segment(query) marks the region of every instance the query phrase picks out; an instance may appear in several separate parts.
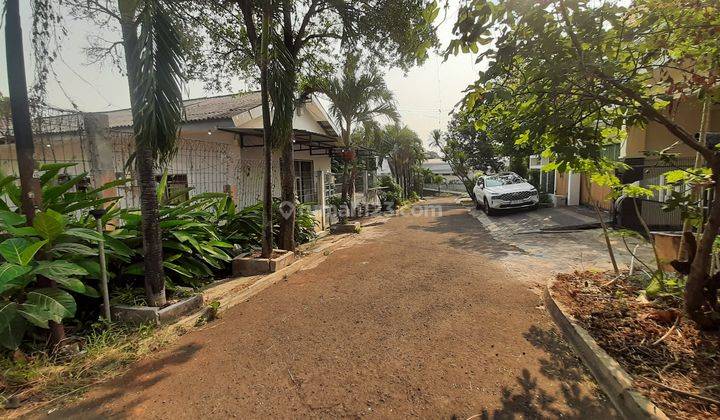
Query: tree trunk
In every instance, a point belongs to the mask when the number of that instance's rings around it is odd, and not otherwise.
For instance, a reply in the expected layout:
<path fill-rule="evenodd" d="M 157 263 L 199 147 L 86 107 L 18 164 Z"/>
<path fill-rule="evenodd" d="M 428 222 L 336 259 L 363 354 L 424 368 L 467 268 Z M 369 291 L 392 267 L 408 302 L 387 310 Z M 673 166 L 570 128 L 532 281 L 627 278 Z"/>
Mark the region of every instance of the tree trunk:
<path fill-rule="evenodd" d="M 697 252 L 691 266 L 685 289 L 685 309 L 689 317 L 703 329 L 714 329 L 719 326 L 718 313 L 714 311 L 717 301 L 717 291 L 707 290 L 710 279 L 708 272 L 712 247 L 720 227 L 720 164 L 716 163 L 712 166 L 714 186 L 714 198 L 710 210 L 709 218 L 698 246 Z"/>
<path fill-rule="evenodd" d="M 160 227 L 159 206 L 157 195 L 157 185 L 154 172 L 155 162 L 153 151 L 141 144 L 136 144 L 136 163 L 138 175 L 140 182 L 141 231 L 143 238 L 143 253 L 145 269 L 145 288 L 149 306 L 164 306 L 166 302 L 163 262 L 162 236 Z"/>
<path fill-rule="evenodd" d="M 27 224 L 32 225 L 35 213 L 35 206 L 42 205 L 42 193 L 39 180 L 33 177 L 35 169 L 34 148 L 29 108 L 25 67 L 23 52 L 22 30 L 19 12 L 19 0 L 7 0 L 6 5 L 6 14 L 5 31 L 7 72 L 13 128 L 20 178 L 21 200 L 21 209 L 26 217 Z M 54 321 L 49 321 L 50 333 L 50 342 L 53 347 L 60 343 L 65 337 L 64 326 Z M 56 287 L 55 282 L 47 278 L 38 276 L 38 285 L 42 287 Z"/>
<path fill-rule="evenodd" d="M 272 156 L 271 133 L 270 105 L 268 79 L 268 65 L 269 55 L 268 51 L 270 26 L 271 22 L 271 12 L 267 6 L 263 9 L 260 60 L 262 115 L 263 113 L 264 168 L 263 197 L 263 228 L 262 257 L 267 258 L 271 258 L 272 254 L 273 245 L 272 196 Z"/>
<path fill-rule="evenodd" d="M 157 194 L 157 185 L 154 172 L 155 162 L 154 152 L 136 141 L 135 146 L 135 154 L 137 173 L 139 179 L 141 210 L 141 228 L 143 247 L 145 287 L 147 302 L 149 306 L 162 306 L 166 304 L 163 263 L 162 240 L 160 227 Z M 131 107 L 133 118 L 140 114 L 141 104 L 138 97 L 139 46 L 136 19 L 136 2 L 124 0 L 119 0 L 118 4 L 122 19 L 121 26 Z M 135 138 L 137 139 L 137 128 L 135 127 Z"/>
<path fill-rule="evenodd" d="M 292 138 L 284 144 L 280 161 L 281 167 L 281 204 L 286 211 L 281 212 L 279 239 L 279 247 L 286 250 L 294 251 L 296 246 L 294 237 L 295 231 L 296 208 L 295 189 L 295 176 Z"/>

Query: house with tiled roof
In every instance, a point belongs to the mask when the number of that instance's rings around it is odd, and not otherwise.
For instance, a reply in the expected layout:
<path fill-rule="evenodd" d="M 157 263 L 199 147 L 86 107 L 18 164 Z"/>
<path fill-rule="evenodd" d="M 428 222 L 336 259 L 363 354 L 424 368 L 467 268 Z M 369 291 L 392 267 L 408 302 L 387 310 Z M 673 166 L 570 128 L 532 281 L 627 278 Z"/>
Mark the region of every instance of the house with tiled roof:
<path fill-rule="evenodd" d="M 241 207 L 259 202 L 262 194 L 263 166 L 263 133 L 261 100 L 259 91 L 235 94 L 184 100 L 184 118 L 180 130 L 177 152 L 171 161 L 158 170 L 158 177 L 167 170 L 169 189 L 178 191 L 192 188 L 188 195 L 208 192 L 229 192 Z M 88 172 L 88 184 L 125 177 L 135 179 L 133 165 L 126 165 L 133 154 L 134 146 L 131 109 L 120 109 L 92 113 L 62 112 L 36 119 L 34 128 L 35 154 L 38 162 L 77 162 L 77 166 L 69 170 L 68 176 Z M 295 110 L 293 136 L 297 198 L 304 203 L 317 205 L 324 191 L 324 181 L 331 168 L 331 156 L 340 151 L 341 141 L 334 123 L 322 103 L 311 95 L 299 103 Z M 7 134 L 0 142 L 0 168 L 6 173 L 17 173 L 13 138 Z M 139 206 L 139 189 L 135 184 L 119 188 L 118 194 L 123 196 L 123 205 L 129 207 Z M 273 162 L 273 193 L 278 197 L 280 192 L 278 153 Z"/>

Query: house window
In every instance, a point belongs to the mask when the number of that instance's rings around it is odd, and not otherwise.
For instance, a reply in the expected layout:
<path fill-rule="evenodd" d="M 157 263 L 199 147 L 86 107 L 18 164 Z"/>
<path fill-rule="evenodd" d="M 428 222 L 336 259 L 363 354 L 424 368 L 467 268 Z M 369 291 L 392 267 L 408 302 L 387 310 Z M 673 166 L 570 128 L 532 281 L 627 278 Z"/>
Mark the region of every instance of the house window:
<path fill-rule="evenodd" d="M 313 174 L 313 161 L 301 161 L 297 160 L 294 162 L 295 166 L 296 193 L 298 198 L 301 203 L 307 203 L 316 202 Z"/>
<path fill-rule="evenodd" d="M 169 204 L 177 204 L 189 199 L 188 179 L 186 174 L 173 174 L 167 176 L 167 184 L 165 190 L 166 198 L 173 197 Z M 162 180 L 162 176 L 156 176 L 156 181 L 159 182 Z"/>

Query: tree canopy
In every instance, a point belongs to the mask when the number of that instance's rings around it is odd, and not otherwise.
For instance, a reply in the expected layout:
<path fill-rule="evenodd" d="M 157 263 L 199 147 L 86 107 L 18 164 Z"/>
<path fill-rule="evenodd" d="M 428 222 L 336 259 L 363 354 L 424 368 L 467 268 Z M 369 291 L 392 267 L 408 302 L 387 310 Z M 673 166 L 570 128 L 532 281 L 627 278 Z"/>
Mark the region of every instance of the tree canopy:
<path fill-rule="evenodd" d="M 703 180 L 711 183 L 717 197 L 720 192 L 720 157 L 713 146 L 695 138 L 694 134 L 672 118 L 672 109 L 683 101 L 696 100 L 711 104 L 720 100 L 720 44 L 716 41 L 720 28 L 720 4 L 716 1 L 657 0 L 613 1 L 560 0 L 537 2 L 472 0 L 462 6 L 454 30 L 456 36 L 448 48 L 447 54 L 484 50 L 477 58 L 488 66 L 469 89 L 463 105 L 464 110 L 477 116 L 479 129 L 485 129 L 487 123 L 502 127 L 515 137 L 515 144 L 543 154 L 551 159 L 554 167 L 562 171 L 569 169 L 596 174 L 596 180 L 610 184 L 618 184 L 615 174 L 618 165 L 600 156 L 603 146 L 623 140 L 626 128 L 654 122 L 660 124 L 685 145 L 699 154 L 710 170 Z M 688 314 L 703 327 L 716 327 L 718 279 L 711 279 L 707 272 L 709 254 L 720 225 L 720 200 L 715 200 L 709 214 L 687 284 L 685 299 Z M 652 191 L 625 186 L 624 193 L 634 195 L 649 195 Z M 655 152 L 670 158 L 672 148 Z M 687 177 L 699 177 L 690 170 Z"/>

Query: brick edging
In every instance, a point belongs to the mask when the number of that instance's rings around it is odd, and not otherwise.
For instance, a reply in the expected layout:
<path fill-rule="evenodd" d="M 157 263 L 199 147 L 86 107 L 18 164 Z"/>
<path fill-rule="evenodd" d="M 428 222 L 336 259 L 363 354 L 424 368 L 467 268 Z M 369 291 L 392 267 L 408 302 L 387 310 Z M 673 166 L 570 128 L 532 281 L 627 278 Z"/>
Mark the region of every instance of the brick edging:
<path fill-rule="evenodd" d="M 545 306 L 553 319 L 567 339 L 596 379 L 600 387 L 623 417 L 627 419 L 651 419 L 664 420 L 668 418 L 663 411 L 633 387 L 632 377 L 621 367 L 619 363 L 607 354 L 590 335 L 587 331 L 578 324 L 561 303 L 557 302 L 553 296 L 551 289 L 555 282 L 554 277 L 545 285 L 544 296 Z"/>

